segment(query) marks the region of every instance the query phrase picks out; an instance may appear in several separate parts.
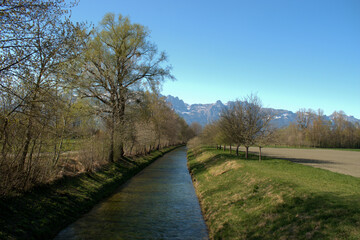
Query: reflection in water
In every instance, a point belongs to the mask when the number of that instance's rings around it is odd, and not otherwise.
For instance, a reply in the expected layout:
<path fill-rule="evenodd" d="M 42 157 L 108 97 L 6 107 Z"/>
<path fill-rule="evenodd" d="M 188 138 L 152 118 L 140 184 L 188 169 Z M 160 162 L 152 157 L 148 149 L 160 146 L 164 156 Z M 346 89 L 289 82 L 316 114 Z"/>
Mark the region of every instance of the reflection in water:
<path fill-rule="evenodd" d="M 186 148 L 185 147 L 174 150 L 162 157 L 129 181 L 123 186 L 111 197 L 97 206 L 90 212 L 76 222 L 61 231 L 55 239 L 208 239 L 207 230 L 202 216 L 197 197 L 194 190 L 191 179 L 186 166 Z"/>

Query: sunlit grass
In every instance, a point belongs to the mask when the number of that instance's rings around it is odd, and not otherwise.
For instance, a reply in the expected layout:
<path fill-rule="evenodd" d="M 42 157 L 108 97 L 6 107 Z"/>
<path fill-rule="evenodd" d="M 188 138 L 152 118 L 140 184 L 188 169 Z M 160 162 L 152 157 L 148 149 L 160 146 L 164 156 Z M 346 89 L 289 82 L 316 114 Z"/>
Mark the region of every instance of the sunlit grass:
<path fill-rule="evenodd" d="M 266 158 L 263 162 L 257 161 L 257 156 L 252 155 L 249 160 L 243 160 L 226 152 L 207 148 L 197 151 L 196 155 L 191 149 L 188 154 L 189 165 L 202 206 L 212 239 L 360 239 L 360 179 L 320 169 L 297 164 L 284 160 Z"/>

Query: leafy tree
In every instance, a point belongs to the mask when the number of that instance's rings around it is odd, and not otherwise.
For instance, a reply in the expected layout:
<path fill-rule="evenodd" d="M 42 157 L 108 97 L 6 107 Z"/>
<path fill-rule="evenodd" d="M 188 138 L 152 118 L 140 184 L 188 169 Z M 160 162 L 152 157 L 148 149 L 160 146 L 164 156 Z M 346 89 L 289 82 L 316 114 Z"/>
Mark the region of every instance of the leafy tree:
<path fill-rule="evenodd" d="M 1 2 L 0 13 L 1 18 L 0 51 L 0 79 L 1 105 L 0 126 L 1 160 L 0 165 L 9 167 L 14 173 L 10 176 L 6 167 L 2 168 L 5 178 L 14 183 L 13 188 L 26 188 L 28 182 L 36 181 L 36 177 L 48 176 L 48 172 L 41 173 L 38 168 L 43 160 L 41 153 L 46 149 L 50 149 L 50 145 L 54 146 L 52 160 L 55 165 L 60 154 L 63 137 L 67 126 L 68 118 L 66 113 L 69 109 L 66 98 L 62 98 L 66 95 L 67 84 L 63 65 L 72 59 L 76 58 L 83 48 L 83 24 L 74 24 L 70 22 L 68 9 L 72 5 L 60 0 L 50 1 L 41 1 L 10 0 Z"/>
<path fill-rule="evenodd" d="M 116 17 L 114 14 L 110 13 L 105 15 L 99 26 L 93 33 L 91 40 L 88 44 L 88 49 L 84 55 L 81 76 L 82 80 L 83 96 L 97 99 L 101 103 L 101 107 L 103 112 L 109 120 L 109 126 L 111 139 L 110 144 L 109 161 L 114 161 L 115 139 L 115 134 L 119 136 L 116 148 L 118 149 L 121 157 L 124 153 L 124 142 L 121 138 L 125 125 L 125 110 L 128 103 L 134 99 L 134 94 L 139 90 L 145 88 L 156 92 L 162 81 L 166 78 L 175 78 L 170 74 L 171 67 L 162 65 L 168 60 L 164 52 L 159 53 L 156 46 L 149 41 L 149 31 L 143 26 L 139 24 L 132 24 L 128 18 L 120 15 Z"/>
<path fill-rule="evenodd" d="M 194 133 L 196 137 L 197 136 L 200 135 L 202 131 L 202 127 L 198 122 L 195 122 L 191 123 L 190 127 Z"/>

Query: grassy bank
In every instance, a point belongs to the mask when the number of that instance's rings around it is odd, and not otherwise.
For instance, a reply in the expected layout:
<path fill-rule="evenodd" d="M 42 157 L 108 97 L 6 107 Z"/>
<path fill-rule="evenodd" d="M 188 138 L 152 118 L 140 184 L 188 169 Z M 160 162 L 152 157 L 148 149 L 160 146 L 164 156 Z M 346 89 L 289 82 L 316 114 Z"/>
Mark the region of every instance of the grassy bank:
<path fill-rule="evenodd" d="M 244 156 L 237 157 L 226 152 L 204 147 L 190 149 L 188 153 L 188 163 L 194 182 L 195 187 L 200 200 L 211 239 L 360 239 L 360 179 L 353 177 L 302 165 L 283 160 L 267 158 L 260 163 L 257 156 L 253 156 L 248 160 L 242 160 Z"/>
<path fill-rule="evenodd" d="M 10 198 L 0 199 L 0 239 L 46 239 L 54 237 L 56 233 L 78 218 L 83 214 L 89 211 L 95 204 L 115 191 L 119 186 L 165 153 L 170 151 L 177 147 L 173 147 L 153 152 L 149 155 L 132 159 L 126 158 L 121 161 L 107 165 L 97 172 L 84 174 L 74 177 L 67 177 L 48 185 L 38 187 L 29 192 L 19 196 Z"/>

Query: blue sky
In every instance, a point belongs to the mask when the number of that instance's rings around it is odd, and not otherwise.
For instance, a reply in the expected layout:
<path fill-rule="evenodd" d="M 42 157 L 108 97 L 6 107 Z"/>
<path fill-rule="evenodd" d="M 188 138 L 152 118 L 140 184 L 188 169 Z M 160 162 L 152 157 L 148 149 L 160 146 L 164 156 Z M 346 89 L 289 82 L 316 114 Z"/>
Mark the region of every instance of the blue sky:
<path fill-rule="evenodd" d="M 360 0 L 246 0 L 223 0 L 219 1 L 203 0 L 126 0 L 81 0 L 78 6 L 72 10 L 73 21 L 87 21 L 97 24 L 107 12 L 129 16 L 132 22 L 147 26 L 151 32 L 151 40 L 156 43 L 159 49 L 167 52 L 177 81 L 164 82 L 162 94 L 177 96 L 187 103 L 210 103 L 220 100 L 224 102 L 241 98 L 255 92 L 262 100 L 264 106 L 295 111 L 301 108 L 323 109 L 327 116 L 336 110 L 342 110 L 347 114 L 360 118 Z"/>

